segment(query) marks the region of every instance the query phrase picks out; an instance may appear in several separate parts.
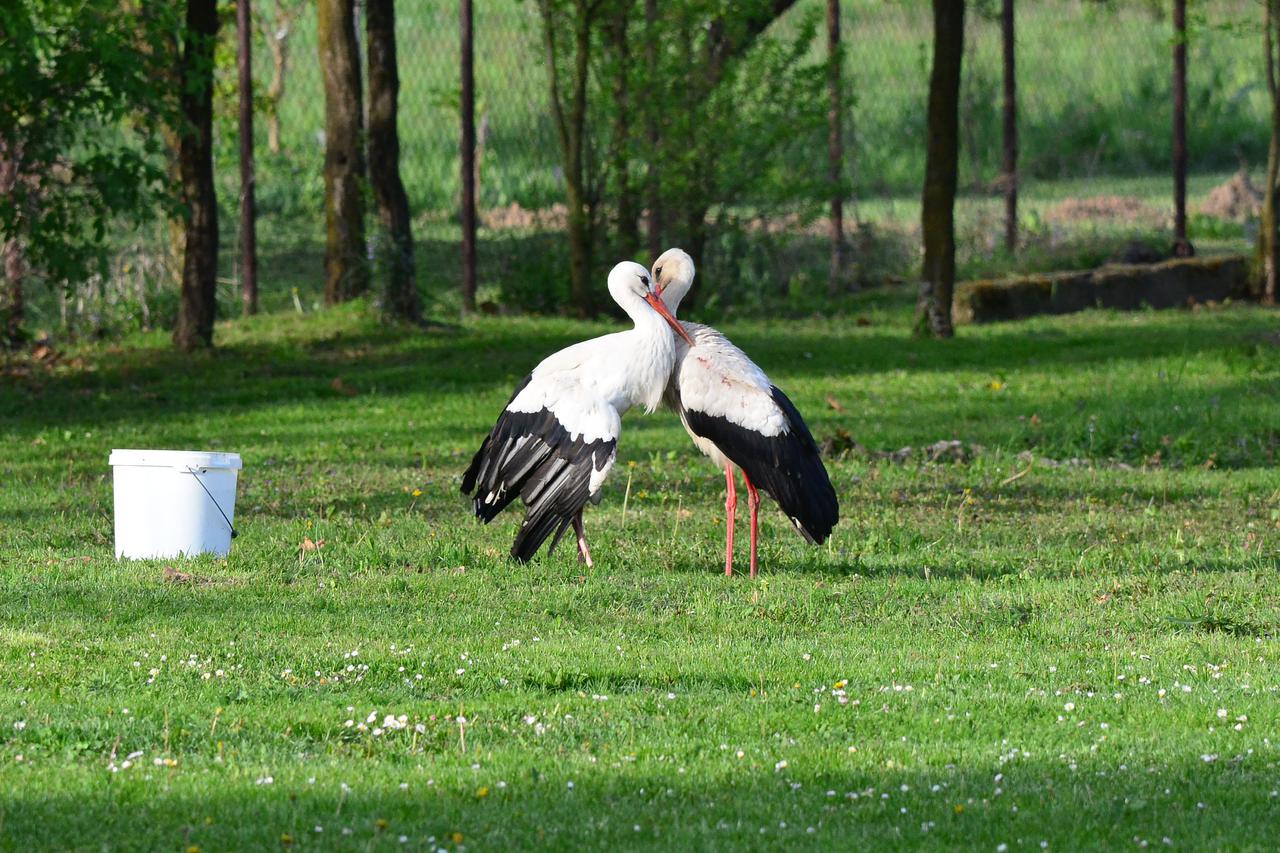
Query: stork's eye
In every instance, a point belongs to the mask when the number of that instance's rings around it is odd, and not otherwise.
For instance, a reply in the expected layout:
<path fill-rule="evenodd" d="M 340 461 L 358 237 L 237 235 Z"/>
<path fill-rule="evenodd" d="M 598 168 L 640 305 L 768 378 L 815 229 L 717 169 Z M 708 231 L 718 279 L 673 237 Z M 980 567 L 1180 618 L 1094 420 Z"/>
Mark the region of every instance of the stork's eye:
<path fill-rule="evenodd" d="M 639 275 L 638 277 L 647 289 L 650 284 L 650 278 L 646 275 Z"/>
<path fill-rule="evenodd" d="M 656 276 L 661 279 L 662 267 L 662 266 L 657 266 L 654 271 Z"/>

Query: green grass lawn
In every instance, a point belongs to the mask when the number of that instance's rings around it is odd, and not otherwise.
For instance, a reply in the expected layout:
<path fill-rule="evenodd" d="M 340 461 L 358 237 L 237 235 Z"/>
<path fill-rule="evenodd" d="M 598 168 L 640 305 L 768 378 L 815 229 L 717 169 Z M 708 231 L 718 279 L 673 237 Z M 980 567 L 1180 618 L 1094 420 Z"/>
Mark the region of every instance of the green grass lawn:
<path fill-rule="evenodd" d="M 587 512 L 597 568 L 584 571 L 569 547 L 522 567 L 505 559 L 519 514 L 482 528 L 457 490 L 461 472 L 518 378 L 546 352 L 616 325 L 548 319 L 477 319 L 449 331 L 386 330 L 360 305 L 321 314 L 279 314 L 218 326 L 218 351 L 184 359 L 158 334 L 72 350 L 58 366 L 0 377 L 0 848 L 181 850 L 623 848 L 683 849 L 924 847 L 990 849 L 1271 848 L 1280 818 L 1280 603 L 1276 574 L 1280 544 L 1280 349 L 1276 313 L 1254 308 L 1127 314 L 1103 312 L 962 330 L 951 343 L 909 338 L 910 295 L 891 289 L 858 297 L 866 325 L 826 318 L 729 323 L 727 329 L 795 399 L 820 441 L 846 431 L 864 447 L 828 460 L 844 516 L 828 546 L 808 548 L 772 508 L 764 517 L 761 579 L 722 577 L 723 478 L 698 455 L 670 414 L 629 415 L 604 504 Z M 236 541 L 229 559 L 117 563 L 112 557 L 110 449 L 120 447 L 218 448 L 243 454 Z M 878 454 L 949 439 L 965 442 L 967 461 L 928 463 L 918 450 L 900 464 Z M 166 564 L 199 577 L 195 584 L 164 580 Z"/>

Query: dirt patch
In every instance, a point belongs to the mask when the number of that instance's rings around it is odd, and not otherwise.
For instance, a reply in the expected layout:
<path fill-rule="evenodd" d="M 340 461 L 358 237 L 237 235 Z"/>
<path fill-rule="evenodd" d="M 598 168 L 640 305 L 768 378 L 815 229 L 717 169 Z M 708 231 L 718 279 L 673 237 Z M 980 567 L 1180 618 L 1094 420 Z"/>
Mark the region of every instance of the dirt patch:
<path fill-rule="evenodd" d="M 1130 222 L 1159 218 L 1162 214 L 1135 197 L 1127 196 L 1094 196 L 1083 198 L 1072 198 L 1066 199 L 1049 208 L 1045 213 L 1045 218 L 1052 222 L 1065 223 L 1073 223 L 1100 220 L 1114 220 Z"/>
<path fill-rule="evenodd" d="M 1264 195 L 1263 190 L 1253 185 L 1246 171 L 1241 170 L 1225 182 L 1211 190 L 1198 208 L 1199 212 L 1205 215 L 1227 220 L 1242 221 L 1259 216 Z"/>
<path fill-rule="evenodd" d="M 521 230 L 541 229 L 550 230 L 564 230 L 567 223 L 567 206 L 557 203 L 548 208 L 536 209 L 527 209 L 514 202 L 504 207 L 493 208 L 480 212 L 481 226 L 499 231 L 504 229 Z"/>

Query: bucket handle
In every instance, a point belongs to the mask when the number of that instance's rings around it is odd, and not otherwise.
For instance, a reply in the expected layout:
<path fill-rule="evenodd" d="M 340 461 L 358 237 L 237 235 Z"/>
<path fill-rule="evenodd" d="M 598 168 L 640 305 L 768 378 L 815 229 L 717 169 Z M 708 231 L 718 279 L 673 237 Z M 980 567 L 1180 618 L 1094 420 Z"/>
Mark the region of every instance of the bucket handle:
<path fill-rule="evenodd" d="M 229 527 L 231 538 L 236 538 L 238 533 L 221 507 L 208 489 L 199 477 L 199 473 L 190 466 L 186 466 L 186 472 L 192 474 L 196 481 L 206 493 L 211 501 L 218 510 Z"/>

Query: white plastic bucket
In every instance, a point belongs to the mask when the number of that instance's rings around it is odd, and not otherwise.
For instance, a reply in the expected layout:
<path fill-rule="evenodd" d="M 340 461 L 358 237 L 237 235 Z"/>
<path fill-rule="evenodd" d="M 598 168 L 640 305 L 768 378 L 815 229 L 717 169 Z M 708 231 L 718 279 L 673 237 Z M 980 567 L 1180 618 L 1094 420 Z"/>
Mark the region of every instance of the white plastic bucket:
<path fill-rule="evenodd" d="M 226 556 L 231 547 L 238 470 L 243 466 L 240 456 L 234 453 L 156 450 L 116 449 L 110 453 L 109 464 L 113 467 L 115 548 L 117 558 L 169 558 L 207 553 Z"/>

